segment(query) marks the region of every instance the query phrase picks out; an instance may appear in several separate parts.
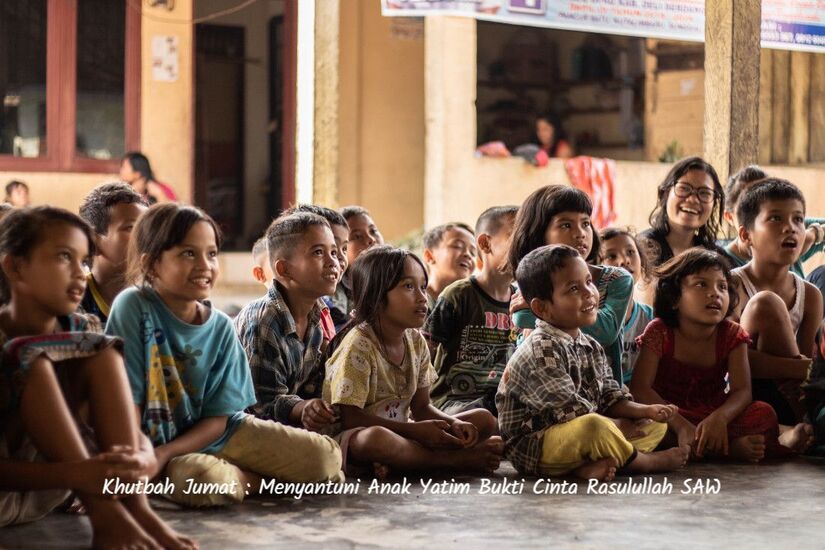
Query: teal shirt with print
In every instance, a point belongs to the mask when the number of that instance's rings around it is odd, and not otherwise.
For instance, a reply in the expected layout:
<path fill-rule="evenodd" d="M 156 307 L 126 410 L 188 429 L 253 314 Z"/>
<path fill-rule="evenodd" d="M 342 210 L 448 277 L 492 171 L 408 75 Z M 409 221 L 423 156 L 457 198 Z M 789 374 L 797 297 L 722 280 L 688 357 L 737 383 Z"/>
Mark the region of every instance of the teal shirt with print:
<path fill-rule="evenodd" d="M 129 288 L 118 295 L 113 304 L 106 327 L 106 334 L 119 336 L 123 339 L 126 368 L 134 402 L 144 410 L 140 425 L 156 447 L 176 439 L 204 417 L 229 416 L 225 431 L 218 439 L 200 451 L 213 454 L 221 450 L 245 415 L 242 411 L 256 402 L 246 356 L 235 333 L 231 320 L 223 313 L 211 307 L 207 321 L 200 325 L 187 324 L 173 314 L 155 291 L 150 288 Z"/>

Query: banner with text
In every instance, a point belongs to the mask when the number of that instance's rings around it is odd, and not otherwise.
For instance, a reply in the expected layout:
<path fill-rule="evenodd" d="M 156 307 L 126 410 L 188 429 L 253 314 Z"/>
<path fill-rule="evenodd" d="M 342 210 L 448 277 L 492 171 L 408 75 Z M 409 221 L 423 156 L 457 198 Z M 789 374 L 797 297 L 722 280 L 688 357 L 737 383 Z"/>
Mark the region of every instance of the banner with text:
<path fill-rule="evenodd" d="M 495 22 L 531 26 L 538 26 L 569 30 L 699 42 L 704 41 L 704 0 L 382 0 L 382 14 L 386 16 L 410 16 L 441 15 L 464 16 Z M 762 0 L 762 48 L 816 52 L 825 52 L 825 2 L 806 0 Z"/>

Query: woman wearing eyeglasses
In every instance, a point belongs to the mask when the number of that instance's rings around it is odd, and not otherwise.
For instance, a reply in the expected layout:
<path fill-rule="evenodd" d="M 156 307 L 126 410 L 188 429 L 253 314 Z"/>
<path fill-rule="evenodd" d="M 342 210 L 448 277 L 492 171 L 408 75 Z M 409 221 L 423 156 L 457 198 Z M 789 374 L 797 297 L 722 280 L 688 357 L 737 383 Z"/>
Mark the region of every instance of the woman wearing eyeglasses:
<path fill-rule="evenodd" d="M 724 192 L 715 169 L 709 163 L 698 157 L 688 157 L 676 163 L 658 188 L 658 202 L 649 219 L 651 228 L 638 235 L 645 246 L 649 261 L 654 268 L 688 249 L 697 246 L 725 254 L 723 250 L 716 245 L 716 240 L 722 225 L 724 205 Z"/>

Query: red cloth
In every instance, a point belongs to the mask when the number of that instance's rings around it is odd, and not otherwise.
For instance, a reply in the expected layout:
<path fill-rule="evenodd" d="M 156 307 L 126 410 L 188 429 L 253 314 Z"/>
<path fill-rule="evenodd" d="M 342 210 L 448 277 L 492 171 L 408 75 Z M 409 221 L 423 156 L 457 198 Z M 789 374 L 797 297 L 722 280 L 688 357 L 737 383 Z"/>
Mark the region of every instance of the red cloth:
<path fill-rule="evenodd" d="M 325 340 L 330 341 L 333 339 L 336 334 L 335 326 L 333 321 L 331 315 L 329 308 L 325 307 L 321 309 L 320 324 L 323 334 Z"/>
<path fill-rule="evenodd" d="M 568 176 L 572 185 L 588 194 L 593 203 L 592 223 L 598 230 L 612 225 L 617 218 L 614 209 L 615 161 L 608 159 L 604 159 L 585 156 L 577 156 L 566 161 L 565 165 Z"/>
<path fill-rule="evenodd" d="M 675 341 L 673 329 L 657 318 L 651 322 L 637 339 L 639 346 L 646 346 L 660 357 L 653 388 L 665 401 L 677 405 L 682 416 L 695 425 L 706 418 L 727 400 L 726 377 L 728 370 L 728 356 L 734 348 L 743 343 L 750 343 L 751 339 L 747 332 L 735 322 L 724 320 L 718 325 L 715 346 L 716 363 L 710 367 L 702 367 L 681 362 L 674 357 Z M 784 455 L 788 451 L 778 443 L 779 428 L 776 413 L 769 404 L 755 400 L 728 424 L 728 440 L 750 435 L 765 435 L 768 456 Z"/>

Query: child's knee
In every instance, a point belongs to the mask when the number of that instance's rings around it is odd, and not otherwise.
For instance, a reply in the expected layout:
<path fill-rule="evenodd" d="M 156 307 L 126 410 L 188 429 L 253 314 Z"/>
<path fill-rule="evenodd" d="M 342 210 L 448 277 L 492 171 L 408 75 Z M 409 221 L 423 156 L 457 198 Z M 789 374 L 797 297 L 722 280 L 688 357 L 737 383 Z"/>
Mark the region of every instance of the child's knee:
<path fill-rule="evenodd" d="M 240 468 L 217 456 L 201 453 L 191 453 L 171 459 L 166 468 L 166 473 L 169 479 L 174 485 L 174 491 L 169 497 L 173 501 L 184 505 L 198 507 L 211 506 L 221 506 L 242 502 L 244 497 L 242 477 Z"/>
<path fill-rule="evenodd" d="M 370 426 L 362 429 L 352 436 L 349 442 L 349 449 L 352 456 L 356 459 L 365 456 L 375 457 L 378 452 L 386 459 L 395 454 L 398 448 L 396 442 L 397 435 L 389 429 L 379 426 Z"/>
<path fill-rule="evenodd" d="M 782 299 L 775 293 L 771 291 L 760 291 L 755 294 L 749 299 L 744 312 L 748 313 L 752 323 L 768 328 L 776 328 L 776 323 L 780 323 L 789 320 L 789 316 L 786 305 Z"/>
<path fill-rule="evenodd" d="M 308 481 L 342 480 L 341 472 L 342 468 L 342 456 L 340 447 L 331 437 L 312 433 L 311 435 L 316 436 L 311 447 L 310 455 L 304 457 L 305 465 L 303 468 L 303 477 Z"/>
<path fill-rule="evenodd" d="M 455 416 L 464 421 L 472 423 L 477 428 L 480 435 L 487 436 L 497 433 L 497 420 L 490 411 L 482 408 L 477 408 Z"/>
<path fill-rule="evenodd" d="M 582 416 L 575 420 L 579 426 L 577 426 L 586 436 L 599 437 L 608 431 L 618 430 L 614 422 L 609 418 L 596 413 L 591 413 Z"/>

